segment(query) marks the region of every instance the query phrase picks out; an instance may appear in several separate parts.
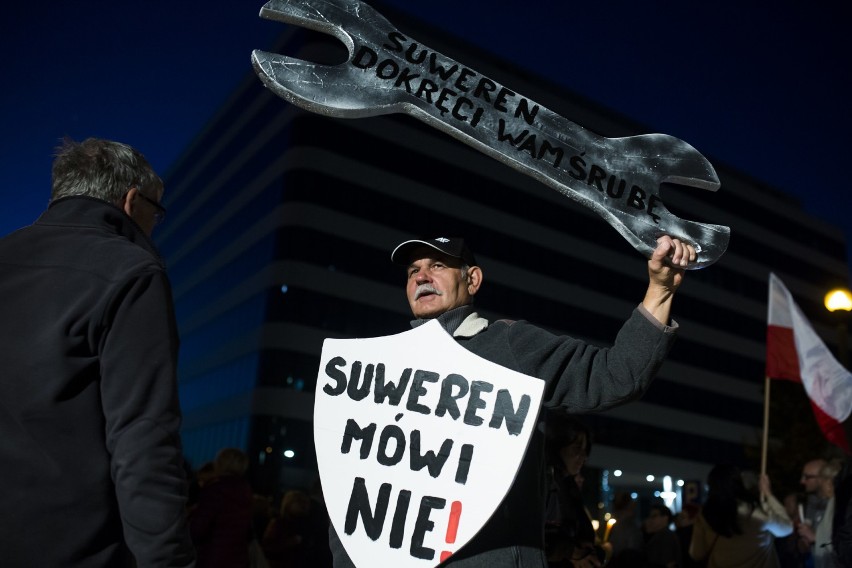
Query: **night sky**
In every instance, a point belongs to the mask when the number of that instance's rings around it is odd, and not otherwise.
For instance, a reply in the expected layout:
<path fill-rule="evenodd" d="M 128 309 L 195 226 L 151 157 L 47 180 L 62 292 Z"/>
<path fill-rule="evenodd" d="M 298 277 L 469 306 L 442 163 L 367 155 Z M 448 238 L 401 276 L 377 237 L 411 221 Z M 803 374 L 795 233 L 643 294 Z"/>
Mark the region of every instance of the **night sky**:
<path fill-rule="evenodd" d="M 392 5 L 564 86 L 647 127 L 643 132 L 662 132 L 688 141 L 715 164 L 726 164 L 801 200 L 805 211 L 842 228 L 852 244 L 852 190 L 848 185 L 852 92 L 852 58 L 839 2 L 826 9 L 800 2 L 748 3 L 502 1 L 384 0 L 373 7 Z M 135 2 L 93 0 L 85 2 L 17 2 L 5 7 L 0 45 L 3 53 L 2 130 L 0 153 L 0 236 L 34 221 L 48 200 L 52 151 L 61 138 L 107 137 L 129 143 L 143 152 L 162 176 L 249 73 L 252 49 L 268 50 L 284 25 L 257 17 L 263 2 L 212 0 L 200 3 L 155 1 Z M 445 54 L 464 64 L 464 53 Z M 726 198 L 724 185 L 717 196 L 722 204 Z"/>

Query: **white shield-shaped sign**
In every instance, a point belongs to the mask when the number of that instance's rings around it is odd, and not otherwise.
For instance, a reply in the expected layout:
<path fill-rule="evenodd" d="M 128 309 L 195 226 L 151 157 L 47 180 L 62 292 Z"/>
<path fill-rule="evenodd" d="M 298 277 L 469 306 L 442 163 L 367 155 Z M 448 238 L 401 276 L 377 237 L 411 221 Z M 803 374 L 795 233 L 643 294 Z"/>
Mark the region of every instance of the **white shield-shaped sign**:
<path fill-rule="evenodd" d="M 430 568 L 440 563 L 468 543 L 491 516 L 511 487 L 536 423 L 545 383 L 482 359 L 457 344 L 435 321 L 401 334 L 369 339 L 325 340 L 318 377 L 314 415 L 314 433 L 320 476 L 331 522 L 351 560 L 358 567 L 388 566 Z"/>

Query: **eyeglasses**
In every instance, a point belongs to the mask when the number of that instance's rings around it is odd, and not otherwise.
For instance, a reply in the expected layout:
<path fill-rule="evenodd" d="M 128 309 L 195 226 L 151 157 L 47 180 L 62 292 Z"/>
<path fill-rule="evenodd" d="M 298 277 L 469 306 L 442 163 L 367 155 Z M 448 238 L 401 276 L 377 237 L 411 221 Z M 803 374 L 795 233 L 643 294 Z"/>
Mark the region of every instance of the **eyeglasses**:
<path fill-rule="evenodd" d="M 156 201 L 148 197 L 141 192 L 137 189 L 137 195 L 155 207 L 157 211 L 155 212 L 154 217 L 155 224 L 159 224 L 163 222 L 166 214 L 166 208 Z"/>

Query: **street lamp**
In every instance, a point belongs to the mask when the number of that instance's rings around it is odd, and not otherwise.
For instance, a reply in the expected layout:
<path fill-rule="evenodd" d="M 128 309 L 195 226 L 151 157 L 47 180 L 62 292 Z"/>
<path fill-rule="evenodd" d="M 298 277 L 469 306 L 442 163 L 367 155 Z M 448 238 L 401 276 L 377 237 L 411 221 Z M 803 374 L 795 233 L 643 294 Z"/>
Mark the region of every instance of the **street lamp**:
<path fill-rule="evenodd" d="M 824 302 L 827 309 L 832 312 L 839 310 L 843 310 L 849 312 L 852 308 L 852 292 L 844 288 L 837 288 L 826 294 Z"/>
<path fill-rule="evenodd" d="M 844 368 L 848 368 L 847 325 L 848 312 L 852 309 L 852 292 L 845 288 L 837 288 L 827 293 L 824 300 L 825 307 L 831 312 L 847 312 L 845 313 L 838 313 L 838 360 Z"/>

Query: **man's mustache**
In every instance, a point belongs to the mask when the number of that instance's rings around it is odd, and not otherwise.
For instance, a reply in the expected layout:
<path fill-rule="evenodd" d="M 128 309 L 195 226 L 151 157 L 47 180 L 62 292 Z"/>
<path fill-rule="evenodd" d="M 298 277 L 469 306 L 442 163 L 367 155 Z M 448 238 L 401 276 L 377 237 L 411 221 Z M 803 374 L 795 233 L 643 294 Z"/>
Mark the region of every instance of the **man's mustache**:
<path fill-rule="evenodd" d="M 428 293 L 436 294 L 440 296 L 444 294 L 438 290 L 428 283 L 424 283 L 417 286 L 415 293 L 415 300 Z"/>

